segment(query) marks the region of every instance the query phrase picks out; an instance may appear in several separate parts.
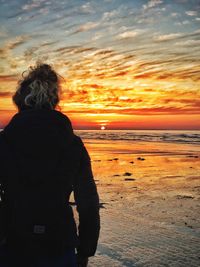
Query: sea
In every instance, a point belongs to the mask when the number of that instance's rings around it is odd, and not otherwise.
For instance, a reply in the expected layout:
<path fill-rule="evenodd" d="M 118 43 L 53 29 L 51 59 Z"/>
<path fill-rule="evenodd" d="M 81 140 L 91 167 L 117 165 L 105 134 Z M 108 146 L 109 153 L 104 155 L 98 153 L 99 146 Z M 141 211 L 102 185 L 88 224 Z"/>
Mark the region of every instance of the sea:
<path fill-rule="evenodd" d="M 195 145 L 200 145 L 200 130 L 75 130 L 74 132 L 83 139 L 92 140 L 113 140 L 132 141 L 155 142 L 174 143 L 191 144 Z M 1 132 L 3 130 L 1 129 L 0 129 Z"/>
<path fill-rule="evenodd" d="M 183 130 L 176 130 L 178 131 L 172 130 L 75 130 L 75 133 L 83 139 L 92 140 L 113 140 L 132 141 L 155 142 L 174 143 L 191 144 L 196 145 L 200 145 L 200 131 L 198 130 L 189 130 L 191 131 Z"/>

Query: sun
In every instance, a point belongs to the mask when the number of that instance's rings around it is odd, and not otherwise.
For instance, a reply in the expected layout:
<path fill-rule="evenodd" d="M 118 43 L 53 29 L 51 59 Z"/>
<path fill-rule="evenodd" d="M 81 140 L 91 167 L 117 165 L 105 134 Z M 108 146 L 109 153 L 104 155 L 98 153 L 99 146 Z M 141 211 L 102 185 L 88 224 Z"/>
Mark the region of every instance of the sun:
<path fill-rule="evenodd" d="M 101 126 L 101 130 L 105 130 L 105 126 Z"/>

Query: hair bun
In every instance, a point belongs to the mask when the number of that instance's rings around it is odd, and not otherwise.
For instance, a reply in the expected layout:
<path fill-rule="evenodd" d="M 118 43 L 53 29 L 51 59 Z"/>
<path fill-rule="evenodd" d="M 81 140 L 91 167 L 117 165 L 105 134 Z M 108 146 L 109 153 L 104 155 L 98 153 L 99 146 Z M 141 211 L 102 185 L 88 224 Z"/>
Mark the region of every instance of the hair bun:
<path fill-rule="evenodd" d="M 18 106 L 19 110 L 30 108 L 44 108 L 49 107 L 54 110 L 59 101 L 59 77 L 50 65 L 38 63 L 35 67 L 30 67 L 28 71 L 24 72 L 22 75 L 23 79 L 18 82 L 18 88 L 16 92 L 13 97 L 14 103 Z"/>
<path fill-rule="evenodd" d="M 37 67 L 31 67 L 31 79 L 34 80 L 38 80 L 47 82 L 51 82 L 56 83 L 58 82 L 58 78 L 55 72 L 50 65 L 46 64 L 37 64 Z"/>

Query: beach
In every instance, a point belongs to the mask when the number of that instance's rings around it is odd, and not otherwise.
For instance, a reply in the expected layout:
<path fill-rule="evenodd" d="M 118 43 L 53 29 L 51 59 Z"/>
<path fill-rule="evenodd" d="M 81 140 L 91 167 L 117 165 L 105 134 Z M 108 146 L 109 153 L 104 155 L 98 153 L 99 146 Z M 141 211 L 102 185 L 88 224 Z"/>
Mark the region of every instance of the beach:
<path fill-rule="evenodd" d="M 155 134 L 147 133 L 148 138 L 140 133 L 141 138 L 131 138 L 130 132 L 127 138 L 118 138 L 121 133 L 116 131 L 106 133 L 78 131 L 77 134 L 81 136 L 90 155 L 94 175 L 100 197 L 101 231 L 99 243 L 96 255 L 90 259 L 89 267 L 133 267 L 145 266 L 196 267 L 200 266 L 200 159 L 200 153 L 199 132 L 194 133 L 175 133 L 176 138 L 159 138 L 163 133 Z M 111 133 L 113 138 L 108 138 Z"/>
<path fill-rule="evenodd" d="M 82 139 L 90 155 L 93 172 L 100 198 L 101 232 L 96 255 L 90 258 L 88 267 L 200 267 L 200 261 L 200 145 L 200 131 L 120 131 L 88 131 L 75 131 Z M 73 204 L 75 216 L 78 224 L 78 215 Z M 74 201 L 72 196 L 70 201 Z"/>

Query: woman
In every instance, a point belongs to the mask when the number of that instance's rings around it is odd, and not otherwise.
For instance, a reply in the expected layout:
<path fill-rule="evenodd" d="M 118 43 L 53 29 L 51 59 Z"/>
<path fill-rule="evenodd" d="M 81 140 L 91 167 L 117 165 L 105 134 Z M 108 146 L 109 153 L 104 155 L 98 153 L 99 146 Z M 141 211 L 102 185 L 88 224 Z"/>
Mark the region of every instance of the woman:
<path fill-rule="evenodd" d="M 88 258 L 95 254 L 100 229 L 99 208 L 99 199 L 92 173 L 89 155 L 80 138 L 75 135 L 68 117 L 54 109 L 58 106 L 60 88 L 58 75 L 48 64 L 38 64 L 35 68 L 32 67 L 19 83 L 17 90 L 13 97 L 13 101 L 18 108 L 18 113 L 14 115 L 10 122 L 0 134 L 0 193 L 1 199 L 0 204 L 0 239 L 0 267 L 30 266 L 35 267 L 67 267 L 87 266 Z M 77 230 L 69 198 L 73 190 L 79 216 L 79 226 Z M 78 254 L 75 255 L 75 248 Z"/>

